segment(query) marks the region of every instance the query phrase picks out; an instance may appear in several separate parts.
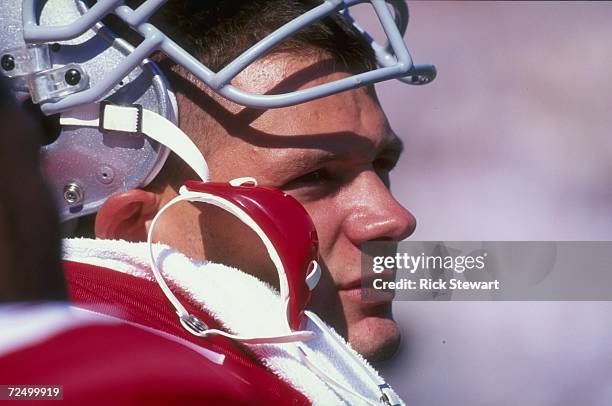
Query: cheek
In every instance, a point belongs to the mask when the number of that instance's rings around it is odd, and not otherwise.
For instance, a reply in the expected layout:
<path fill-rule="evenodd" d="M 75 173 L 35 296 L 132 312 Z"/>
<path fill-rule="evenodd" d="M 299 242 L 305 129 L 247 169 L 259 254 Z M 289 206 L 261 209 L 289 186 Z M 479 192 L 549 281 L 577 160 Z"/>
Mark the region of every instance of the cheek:
<path fill-rule="evenodd" d="M 268 159 L 267 155 L 261 153 L 260 149 L 252 146 L 238 139 L 231 139 L 218 149 L 210 156 L 206 157 L 212 180 L 218 182 L 227 182 L 233 179 L 241 177 L 253 177 L 257 179 L 259 183 L 266 183 L 266 176 L 277 164 L 274 159 Z"/>
<path fill-rule="evenodd" d="M 318 235 L 321 254 L 324 255 L 329 252 L 342 236 L 344 213 L 343 207 L 332 199 L 323 199 L 318 201 L 303 203 L 306 210 L 309 214 L 315 225 Z"/>
<path fill-rule="evenodd" d="M 277 272 L 259 236 L 234 216 L 224 210 L 214 207 L 205 207 L 200 218 L 204 239 L 203 239 L 205 255 L 208 260 L 234 267 L 252 275 L 278 288 L 278 279 Z"/>

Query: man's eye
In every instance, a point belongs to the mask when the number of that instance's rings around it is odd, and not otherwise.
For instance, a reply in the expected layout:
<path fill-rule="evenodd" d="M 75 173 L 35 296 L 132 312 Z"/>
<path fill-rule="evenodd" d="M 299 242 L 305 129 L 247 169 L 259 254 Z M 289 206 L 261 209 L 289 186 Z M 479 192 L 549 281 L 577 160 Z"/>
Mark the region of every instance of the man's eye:
<path fill-rule="evenodd" d="M 330 175 L 328 171 L 322 168 L 308 173 L 299 177 L 294 179 L 285 185 L 288 188 L 294 188 L 302 186 L 308 186 L 321 184 L 330 179 Z"/>

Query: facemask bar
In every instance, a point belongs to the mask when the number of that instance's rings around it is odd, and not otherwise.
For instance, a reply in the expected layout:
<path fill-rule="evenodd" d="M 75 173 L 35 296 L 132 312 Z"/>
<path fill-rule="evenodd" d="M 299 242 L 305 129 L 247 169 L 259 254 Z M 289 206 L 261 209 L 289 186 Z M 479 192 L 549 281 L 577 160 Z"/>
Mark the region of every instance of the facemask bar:
<path fill-rule="evenodd" d="M 26 43 L 56 42 L 78 37 L 109 13 L 113 13 L 144 37 L 144 41 L 101 81 L 90 88 L 67 96 L 60 100 L 43 102 L 41 108 L 44 113 L 52 114 L 97 101 L 110 91 L 125 75 L 131 71 L 153 52 L 161 51 L 174 61 L 180 64 L 212 89 L 233 102 L 253 108 L 276 108 L 298 104 L 354 88 L 394 78 L 409 76 L 433 79 L 435 72 L 434 66 L 415 66 L 393 16 L 385 2 L 390 1 L 397 10 L 405 9 L 406 5 L 402 2 L 388 0 L 370 0 L 389 40 L 389 47 L 382 47 L 372 41 L 380 68 L 310 88 L 277 95 L 262 95 L 245 92 L 228 83 L 255 60 L 298 31 L 331 14 L 364 2 L 364 0 L 328 0 L 306 13 L 284 25 L 250 48 L 216 74 L 183 49 L 154 26 L 146 22 L 156 10 L 168 0 L 147 0 L 135 10 L 123 4 L 123 0 L 101 0 L 70 25 L 51 27 L 38 25 L 36 13 L 38 0 L 24 0 L 23 12 L 24 36 Z M 408 12 L 396 11 L 397 16 Z"/>
<path fill-rule="evenodd" d="M 393 50 L 392 44 L 388 41 L 383 45 L 377 43 L 374 39 L 350 14 L 348 7 L 340 12 L 361 34 L 370 44 L 375 53 L 378 65 L 384 67 L 392 66 L 397 63 L 397 59 Z M 434 65 L 414 65 L 410 70 L 410 74 L 402 77 L 396 78 L 405 83 L 415 85 L 422 85 L 427 84 L 435 79 L 437 73 Z M 396 1 L 389 4 L 393 6 L 395 14 L 394 16 L 395 24 L 398 28 L 402 37 L 405 35 L 409 21 L 409 9 L 403 1 Z M 381 18 L 388 18 L 385 13 Z M 373 3 L 374 7 L 379 7 L 378 5 Z M 362 0 L 362 3 L 368 1 Z"/>

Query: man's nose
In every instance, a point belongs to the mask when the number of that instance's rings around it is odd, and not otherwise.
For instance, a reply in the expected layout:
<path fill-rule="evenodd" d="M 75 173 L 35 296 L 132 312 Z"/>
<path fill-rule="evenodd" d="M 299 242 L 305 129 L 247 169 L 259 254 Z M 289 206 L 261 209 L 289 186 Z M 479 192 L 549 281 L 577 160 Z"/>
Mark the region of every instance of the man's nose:
<path fill-rule="evenodd" d="M 394 198 L 388 188 L 374 172 L 364 172 L 355 180 L 354 189 L 355 194 L 350 203 L 349 213 L 345 220 L 345 231 L 349 238 L 356 244 L 366 241 L 375 240 L 390 240 L 399 241 L 405 239 L 413 233 L 416 227 L 416 218 Z"/>

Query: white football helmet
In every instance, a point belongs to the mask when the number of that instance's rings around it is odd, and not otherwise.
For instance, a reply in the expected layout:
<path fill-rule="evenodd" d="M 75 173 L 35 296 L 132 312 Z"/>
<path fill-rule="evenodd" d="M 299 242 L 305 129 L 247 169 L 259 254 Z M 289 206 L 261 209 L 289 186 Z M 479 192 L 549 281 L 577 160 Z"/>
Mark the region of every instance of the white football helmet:
<path fill-rule="evenodd" d="M 169 85 L 159 68 L 147 57 L 158 50 L 185 68 L 215 92 L 238 104 L 258 108 L 273 108 L 293 105 L 361 86 L 395 78 L 410 84 L 426 84 L 435 78 L 434 66 L 414 64 L 402 38 L 408 23 L 408 10 L 403 1 L 370 0 L 326 0 L 308 12 L 282 26 L 239 56 L 218 72 L 213 72 L 148 21 L 167 0 L 145 0 L 135 10 L 125 5 L 123 0 L 100 0 L 96 2 L 75 0 L 5 0 L 0 10 L 0 72 L 8 78 L 15 93 L 22 102 L 39 108 L 42 120 L 55 126 L 53 141 L 42 147 L 43 170 L 57 199 L 62 219 L 66 220 L 95 212 L 112 193 L 147 185 L 158 173 L 172 149 L 205 181 L 208 176 L 206 163 L 193 143 L 176 127 L 178 114 L 176 103 Z M 231 85 L 230 81 L 248 65 L 290 36 L 331 13 L 340 13 L 360 31 L 372 46 L 378 62 L 377 69 L 314 87 L 284 94 L 264 95 L 247 93 Z M 385 44 L 378 44 L 350 17 L 349 8 L 360 3 L 371 3 L 389 40 Z M 114 33 L 100 21 L 112 13 L 144 38 L 136 48 Z"/>

